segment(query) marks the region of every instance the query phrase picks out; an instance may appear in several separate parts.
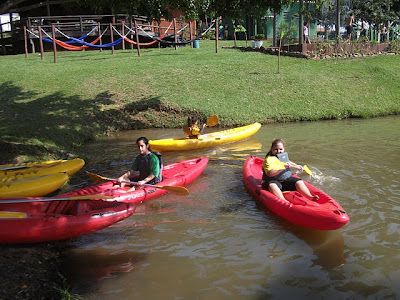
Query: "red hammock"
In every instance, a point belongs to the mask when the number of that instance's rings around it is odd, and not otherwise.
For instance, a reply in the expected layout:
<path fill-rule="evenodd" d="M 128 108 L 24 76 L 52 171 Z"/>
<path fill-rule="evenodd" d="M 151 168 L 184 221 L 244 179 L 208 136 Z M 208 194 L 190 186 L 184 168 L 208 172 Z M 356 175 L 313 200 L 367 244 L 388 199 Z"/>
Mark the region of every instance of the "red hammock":
<path fill-rule="evenodd" d="M 86 45 L 78 46 L 71 45 L 56 39 L 55 40 L 56 44 L 68 50 L 75 51 L 79 51 L 85 49 L 90 47 Z M 95 44 L 99 41 L 101 37 L 98 37 L 93 41 L 89 44 Z"/>

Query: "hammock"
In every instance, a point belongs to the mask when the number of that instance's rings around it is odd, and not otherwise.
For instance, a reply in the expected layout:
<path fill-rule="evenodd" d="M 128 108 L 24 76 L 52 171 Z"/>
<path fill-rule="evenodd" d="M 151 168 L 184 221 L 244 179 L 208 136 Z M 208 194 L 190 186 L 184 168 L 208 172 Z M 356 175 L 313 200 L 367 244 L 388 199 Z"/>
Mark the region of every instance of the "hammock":
<path fill-rule="evenodd" d="M 129 32 L 133 31 L 131 28 L 127 27 L 129 30 L 127 34 L 123 36 L 113 27 L 116 32 L 122 37 L 123 37 L 125 41 L 136 46 L 138 43 L 126 37 L 129 33 Z M 139 46 L 144 47 L 150 46 L 158 42 L 158 40 L 153 38 L 152 36 L 148 35 L 149 37 L 153 39 L 153 41 L 146 43 L 140 43 L 139 42 Z M 166 30 L 165 30 L 163 34 L 158 37 L 158 39 L 163 39 L 166 35 L 172 24 L 172 21 Z M 142 30 L 142 31 L 146 32 L 143 30 Z"/>
<path fill-rule="evenodd" d="M 55 43 L 60 46 L 66 49 L 66 50 L 75 51 L 80 51 L 89 47 L 90 46 L 77 46 L 69 44 L 71 43 L 75 43 L 75 41 L 67 41 L 65 42 L 55 39 Z M 42 40 L 50 43 L 54 42 L 50 36 L 47 32 L 42 29 L 42 32 L 50 38 L 43 38 L 42 36 Z M 90 43 L 95 44 L 98 42 L 105 32 L 104 30 L 103 34 Z M 39 38 L 39 36 L 31 31 L 27 29 L 28 32 L 33 35 L 37 38 Z M 87 36 L 93 31 L 92 29 L 92 31 L 85 35 L 79 38 L 77 39 L 82 41 L 82 37 Z M 65 36 L 70 39 L 69 37 L 64 34 L 60 31 L 59 32 Z"/>

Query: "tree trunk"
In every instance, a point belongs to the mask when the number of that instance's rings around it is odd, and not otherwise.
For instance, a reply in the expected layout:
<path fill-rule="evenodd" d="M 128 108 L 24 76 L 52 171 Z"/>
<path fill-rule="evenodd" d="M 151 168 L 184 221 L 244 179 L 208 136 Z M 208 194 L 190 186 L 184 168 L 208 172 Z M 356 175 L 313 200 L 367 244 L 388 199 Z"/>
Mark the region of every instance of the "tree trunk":
<path fill-rule="evenodd" d="M 303 35 L 303 15 L 302 11 L 303 7 L 303 0 L 299 0 L 299 43 L 300 45 L 303 44 L 304 40 Z"/>
<path fill-rule="evenodd" d="M 336 40 L 339 40 L 340 36 L 340 0 L 336 0 Z"/>

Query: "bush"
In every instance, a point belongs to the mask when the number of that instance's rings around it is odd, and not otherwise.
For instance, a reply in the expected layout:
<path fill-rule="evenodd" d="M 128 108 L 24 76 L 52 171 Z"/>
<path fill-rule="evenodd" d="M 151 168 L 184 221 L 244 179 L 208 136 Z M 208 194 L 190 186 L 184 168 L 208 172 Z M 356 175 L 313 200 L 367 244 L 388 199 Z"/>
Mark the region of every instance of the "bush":
<path fill-rule="evenodd" d="M 260 41 L 264 39 L 265 37 L 265 35 L 263 34 L 257 34 L 251 37 L 251 38 L 256 41 Z"/>

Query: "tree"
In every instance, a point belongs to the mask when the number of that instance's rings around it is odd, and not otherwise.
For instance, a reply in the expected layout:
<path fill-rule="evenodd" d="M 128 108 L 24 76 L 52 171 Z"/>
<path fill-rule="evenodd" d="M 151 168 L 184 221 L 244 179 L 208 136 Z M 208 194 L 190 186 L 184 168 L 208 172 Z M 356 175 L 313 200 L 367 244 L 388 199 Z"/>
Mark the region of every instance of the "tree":
<path fill-rule="evenodd" d="M 356 18 L 362 18 L 370 24 L 376 24 L 385 23 L 396 20 L 398 21 L 399 17 L 399 11 L 395 9 L 398 5 L 399 1 L 387 0 L 353 0 L 354 11 Z"/>
<path fill-rule="evenodd" d="M 321 5 L 316 9 L 310 12 L 310 20 L 317 23 L 317 24 L 322 25 L 325 29 L 325 39 L 328 39 L 328 32 L 329 28 L 333 28 L 337 22 L 336 17 L 337 19 L 337 0 L 328 0 Z M 347 1 L 340 1 L 342 2 L 339 7 L 340 23 L 344 25 L 344 20 L 346 16 L 348 16 L 351 11 L 350 3 Z"/>

